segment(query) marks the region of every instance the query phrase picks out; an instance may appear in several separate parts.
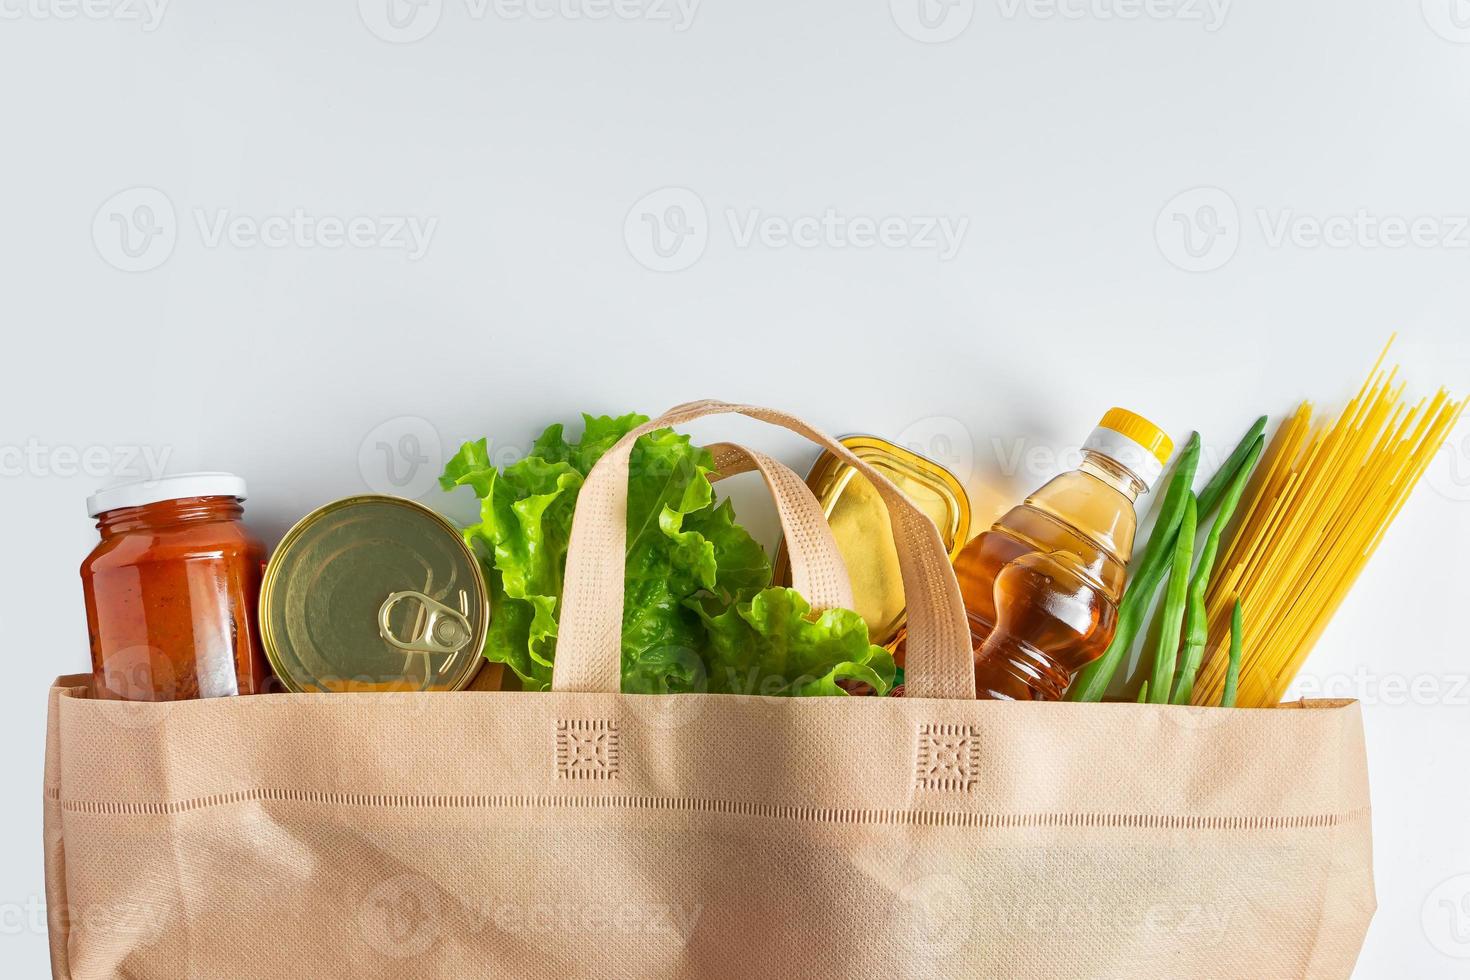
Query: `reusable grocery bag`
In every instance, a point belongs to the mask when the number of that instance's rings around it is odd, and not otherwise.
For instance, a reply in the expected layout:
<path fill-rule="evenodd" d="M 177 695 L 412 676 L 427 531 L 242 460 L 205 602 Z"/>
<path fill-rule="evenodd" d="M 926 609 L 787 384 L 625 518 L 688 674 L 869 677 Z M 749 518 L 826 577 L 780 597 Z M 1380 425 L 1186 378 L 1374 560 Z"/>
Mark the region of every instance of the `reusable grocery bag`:
<path fill-rule="evenodd" d="M 51 692 L 45 788 L 45 849 L 53 975 L 65 979 L 725 977 L 1284 978 L 1350 976 L 1373 907 L 1368 790 L 1360 712 L 1352 701 L 1305 702 L 1272 710 L 975 701 L 971 648 L 957 584 L 934 526 L 885 480 L 835 442 L 787 414 L 754 407 L 699 402 L 676 409 L 625 438 L 591 472 L 581 493 L 571 540 L 552 692 L 543 693 L 285 694 L 160 704 L 91 700 L 84 678 L 62 678 Z M 876 484 L 890 509 L 910 610 L 906 697 L 787 698 L 735 695 L 620 695 L 619 690 L 626 486 L 632 440 L 644 430 L 733 411 L 795 430 L 839 454 Z M 797 480 L 767 467 L 808 584 L 833 593 L 830 542 Z"/>

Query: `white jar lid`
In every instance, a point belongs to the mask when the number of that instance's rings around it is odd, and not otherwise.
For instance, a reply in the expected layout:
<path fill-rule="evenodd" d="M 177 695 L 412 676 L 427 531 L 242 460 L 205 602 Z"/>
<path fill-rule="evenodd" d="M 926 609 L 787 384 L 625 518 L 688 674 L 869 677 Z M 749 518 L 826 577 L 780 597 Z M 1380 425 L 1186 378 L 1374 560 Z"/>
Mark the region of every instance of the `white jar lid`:
<path fill-rule="evenodd" d="M 100 489 L 87 498 L 88 515 L 94 518 L 105 512 L 121 508 L 142 506 L 163 501 L 195 497 L 226 496 L 242 500 L 246 499 L 246 484 L 242 478 L 227 472 L 194 472 L 159 478 L 141 480 Z"/>

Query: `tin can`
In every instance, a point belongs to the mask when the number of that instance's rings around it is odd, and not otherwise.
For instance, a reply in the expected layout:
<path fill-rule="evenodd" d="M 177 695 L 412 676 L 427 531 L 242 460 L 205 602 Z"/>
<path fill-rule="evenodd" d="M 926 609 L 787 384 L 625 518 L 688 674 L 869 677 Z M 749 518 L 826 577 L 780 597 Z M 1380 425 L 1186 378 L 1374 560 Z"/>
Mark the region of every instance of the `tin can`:
<path fill-rule="evenodd" d="M 871 643 L 888 646 L 898 639 L 906 620 L 906 607 L 897 554 L 885 505 L 872 484 L 850 465 L 830 452 L 823 452 L 805 480 L 821 504 L 851 578 L 855 609 L 867 622 Z M 868 435 L 848 435 L 839 442 L 890 480 L 934 522 L 952 558 L 966 542 L 971 522 L 971 505 L 963 484 L 941 464 L 886 440 Z M 789 559 L 783 541 L 775 561 L 775 581 L 781 585 L 790 583 Z"/>
<path fill-rule="evenodd" d="M 454 691 L 469 687 L 483 663 L 482 652 L 490 619 L 488 590 L 477 558 L 454 525 L 429 508 L 408 499 L 384 495 L 360 495 L 332 502 L 310 513 L 290 529 L 270 559 L 262 583 L 259 618 L 266 655 L 280 682 L 292 692 Z"/>

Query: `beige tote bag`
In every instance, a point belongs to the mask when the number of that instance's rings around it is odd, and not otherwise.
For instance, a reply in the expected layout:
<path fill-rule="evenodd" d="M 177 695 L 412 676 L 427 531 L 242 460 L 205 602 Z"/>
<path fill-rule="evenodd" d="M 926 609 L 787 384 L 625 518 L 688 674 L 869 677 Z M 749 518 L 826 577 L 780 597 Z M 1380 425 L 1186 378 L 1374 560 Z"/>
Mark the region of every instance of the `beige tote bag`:
<path fill-rule="evenodd" d="M 573 532 L 552 693 L 283 694 L 158 705 L 90 700 L 84 678 L 64 678 L 52 689 L 46 766 L 45 851 L 54 977 L 81 980 L 662 977 L 1342 978 L 1350 975 L 1374 907 L 1365 752 L 1359 710 L 1353 702 L 1310 702 L 1272 711 L 1132 705 L 977 702 L 960 593 L 934 526 L 875 472 L 797 419 L 768 409 L 697 402 L 645 426 L 678 424 L 714 412 L 737 412 L 790 428 L 841 454 L 878 485 L 891 510 L 911 612 L 906 698 L 787 698 L 724 695 L 624 696 L 618 691 L 629 434 L 587 478 Z M 808 525 L 813 509 L 786 470 L 764 466 L 812 589 L 836 595 L 827 534 Z"/>

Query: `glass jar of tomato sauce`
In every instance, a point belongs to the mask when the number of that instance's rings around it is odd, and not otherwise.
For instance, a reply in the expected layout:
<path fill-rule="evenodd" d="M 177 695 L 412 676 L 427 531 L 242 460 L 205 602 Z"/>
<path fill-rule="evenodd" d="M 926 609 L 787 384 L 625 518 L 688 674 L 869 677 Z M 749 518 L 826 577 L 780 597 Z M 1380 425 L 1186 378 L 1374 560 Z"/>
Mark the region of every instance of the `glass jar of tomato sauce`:
<path fill-rule="evenodd" d="M 102 489 L 88 499 L 88 514 L 96 518 L 101 541 L 81 565 L 97 698 L 143 701 L 168 701 L 258 693 L 264 689 L 267 673 L 255 616 L 266 549 L 241 523 L 246 489 L 243 479 L 228 473 L 193 473 Z"/>

